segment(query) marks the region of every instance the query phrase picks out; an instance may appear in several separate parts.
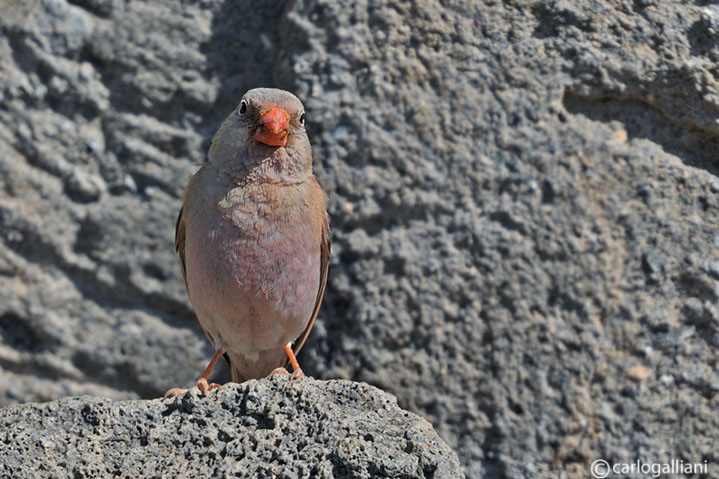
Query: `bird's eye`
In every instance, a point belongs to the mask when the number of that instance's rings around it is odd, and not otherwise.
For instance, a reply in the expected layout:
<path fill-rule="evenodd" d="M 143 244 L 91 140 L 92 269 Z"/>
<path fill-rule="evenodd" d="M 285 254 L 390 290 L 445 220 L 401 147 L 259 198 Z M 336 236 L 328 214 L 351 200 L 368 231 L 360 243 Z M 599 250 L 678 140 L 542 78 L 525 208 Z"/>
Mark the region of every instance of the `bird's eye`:
<path fill-rule="evenodd" d="M 247 112 L 248 108 L 248 104 L 247 101 L 243 100 L 240 103 L 239 112 L 242 116 L 243 115 Z"/>
<path fill-rule="evenodd" d="M 305 124 L 305 112 L 302 112 L 299 118 L 299 122 L 301 126 L 304 126 Z"/>

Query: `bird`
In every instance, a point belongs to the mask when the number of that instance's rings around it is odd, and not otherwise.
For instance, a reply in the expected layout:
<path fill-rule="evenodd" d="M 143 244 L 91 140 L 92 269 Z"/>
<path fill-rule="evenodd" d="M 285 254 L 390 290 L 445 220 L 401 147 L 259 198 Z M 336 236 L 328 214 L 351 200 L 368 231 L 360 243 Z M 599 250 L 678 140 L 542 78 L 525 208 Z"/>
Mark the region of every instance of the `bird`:
<path fill-rule="evenodd" d="M 326 195 L 314 175 L 312 150 L 305 126 L 306 114 L 302 103 L 293 93 L 275 88 L 255 88 L 246 92 L 233 112 L 227 117 L 213 137 L 205 162 L 187 184 L 176 225 L 175 243 L 188 296 L 199 323 L 216 352 L 195 385 L 203 394 L 220 386 L 208 383 L 208 378 L 219 358 L 224 357 L 229 363 L 233 382 L 262 378 L 274 373 L 290 374 L 294 380 L 305 376 L 296 359 L 316 320 L 327 282 L 331 239 Z M 176 388 L 166 392 L 166 397 L 177 396 L 187 389 Z"/>

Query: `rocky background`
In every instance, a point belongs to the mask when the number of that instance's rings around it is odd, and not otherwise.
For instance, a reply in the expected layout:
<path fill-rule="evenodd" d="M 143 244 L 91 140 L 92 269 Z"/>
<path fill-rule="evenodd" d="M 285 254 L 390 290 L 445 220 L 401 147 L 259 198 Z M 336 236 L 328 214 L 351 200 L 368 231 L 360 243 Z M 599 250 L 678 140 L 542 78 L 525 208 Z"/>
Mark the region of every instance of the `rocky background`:
<path fill-rule="evenodd" d="M 174 225 L 184 184 L 202 161 L 213 132 L 249 87 L 275 86 L 295 91 L 306 103 L 318 177 L 329 194 L 334 237 L 330 277 L 321 317 L 300 359 L 306 372 L 318 378 L 366 381 L 398 396 L 400 405 L 426 417 L 459 456 L 467 477 L 586 477 L 593 460 L 667 462 L 672 459 L 709 463 L 709 475 L 719 475 L 719 148 L 719 8 L 707 1 L 631 0 L 419 2 L 252 1 L 4 0 L 0 9 L 0 400 L 4 405 L 84 394 L 113 398 L 155 398 L 173 386 L 192 384 L 211 354 L 187 301 L 173 247 Z"/>

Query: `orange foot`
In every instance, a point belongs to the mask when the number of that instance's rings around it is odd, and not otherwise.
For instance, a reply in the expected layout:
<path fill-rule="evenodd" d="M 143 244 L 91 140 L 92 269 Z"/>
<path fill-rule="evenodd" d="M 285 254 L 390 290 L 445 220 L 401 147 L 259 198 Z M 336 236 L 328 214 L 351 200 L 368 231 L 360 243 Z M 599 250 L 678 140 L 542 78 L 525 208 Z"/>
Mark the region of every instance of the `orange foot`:
<path fill-rule="evenodd" d="M 291 346 L 291 343 L 287 343 L 289 344 L 284 345 L 284 349 L 289 359 L 291 365 L 293 369 L 293 372 L 290 379 L 298 379 L 306 377 L 299 365 Z M 274 370 L 270 373 L 271 375 L 276 374 L 290 374 L 284 367 L 279 367 Z"/>
<path fill-rule="evenodd" d="M 199 389 L 201 393 L 206 394 L 211 391 L 220 387 L 220 385 L 216 383 L 208 384 L 207 378 L 208 378 L 213 369 L 220 357 L 224 354 L 224 348 L 219 348 L 216 352 L 205 370 L 195 383 L 195 387 Z M 188 391 L 188 389 L 180 388 L 173 388 L 165 393 L 164 398 L 171 398 L 183 394 Z"/>
<path fill-rule="evenodd" d="M 209 383 L 203 376 L 196 381 L 195 386 L 199 389 L 201 393 L 206 394 L 211 391 L 220 387 L 222 385 L 215 383 Z M 165 393 L 164 398 L 168 398 L 175 397 L 182 394 L 186 393 L 190 389 L 180 388 L 173 388 Z"/>

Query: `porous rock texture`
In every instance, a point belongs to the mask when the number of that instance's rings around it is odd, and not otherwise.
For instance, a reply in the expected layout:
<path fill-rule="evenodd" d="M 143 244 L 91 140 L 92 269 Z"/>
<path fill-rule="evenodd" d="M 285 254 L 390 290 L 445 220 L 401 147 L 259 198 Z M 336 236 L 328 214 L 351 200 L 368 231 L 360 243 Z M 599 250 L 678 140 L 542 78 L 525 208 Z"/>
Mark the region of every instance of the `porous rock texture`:
<path fill-rule="evenodd" d="M 317 377 L 363 380 L 397 395 L 400 405 L 426 417 L 458 453 L 467 477 L 588 477 L 588 467 L 595 459 L 708 462 L 710 475 L 719 476 L 719 356 L 719 123 L 719 8 L 706 1 L 639 0 L 373 1 L 236 1 L 6 0 L 0 6 L 0 394 L 4 404 L 84 394 L 113 398 L 156 397 L 169 387 L 190 384 L 212 353 L 192 317 L 172 247 L 174 222 L 184 184 L 203 159 L 212 134 L 247 88 L 263 85 L 293 90 L 305 101 L 318 178 L 329 193 L 334 238 L 328 289 L 318 323 L 300 358 L 305 371 Z"/>
<path fill-rule="evenodd" d="M 279 479 L 320 478 L 464 478 L 457 456 L 437 434 L 427 421 L 398 407 L 394 397 L 366 384 L 344 381 L 290 380 L 286 375 L 266 379 L 227 385 L 204 396 L 195 388 L 186 394 L 170 399 L 116 401 L 91 397 L 69 398 L 47 403 L 31 403 L 0 409 L 0 476 L 16 478 L 177 478 L 275 478 Z"/>

